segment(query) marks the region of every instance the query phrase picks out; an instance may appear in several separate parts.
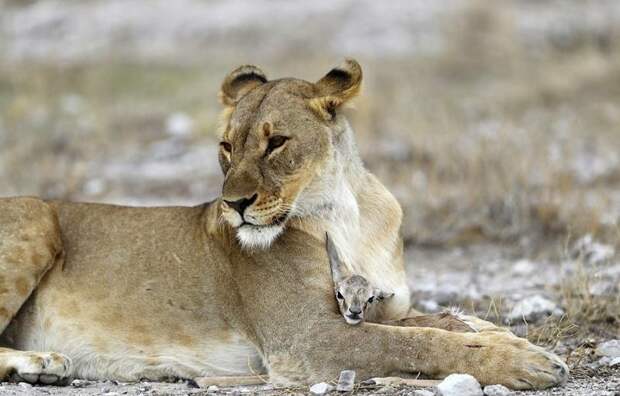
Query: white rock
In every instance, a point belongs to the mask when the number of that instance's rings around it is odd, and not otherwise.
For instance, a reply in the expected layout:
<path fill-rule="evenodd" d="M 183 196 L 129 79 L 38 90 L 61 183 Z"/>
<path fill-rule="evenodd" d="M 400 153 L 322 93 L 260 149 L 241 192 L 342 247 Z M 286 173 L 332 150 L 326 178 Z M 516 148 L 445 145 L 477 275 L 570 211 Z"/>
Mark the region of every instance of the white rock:
<path fill-rule="evenodd" d="M 80 379 L 76 379 L 71 382 L 71 384 L 72 386 L 78 388 L 82 388 L 87 386 L 91 384 L 91 382 L 87 380 Z"/>
<path fill-rule="evenodd" d="M 434 393 L 428 390 L 417 390 L 412 394 L 415 396 L 434 396 Z"/>
<path fill-rule="evenodd" d="M 333 390 L 334 389 L 333 385 L 323 382 L 312 385 L 310 388 L 310 393 L 316 395 L 323 395 Z"/>
<path fill-rule="evenodd" d="M 612 358 L 616 358 L 620 357 L 620 339 L 614 339 L 616 340 L 611 340 L 598 344 L 596 351 L 597 355 L 606 356 Z"/>
<path fill-rule="evenodd" d="M 511 390 L 506 387 L 502 385 L 496 384 L 498 385 L 491 385 L 485 386 L 483 391 L 485 396 L 509 396 L 514 394 Z"/>
<path fill-rule="evenodd" d="M 215 385 L 211 385 L 206 388 L 207 393 L 217 393 L 219 391 L 219 387 Z"/>
<path fill-rule="evenodd" d="M 32 388 L 32 385 L 28 383 L 24 382 L 19 382 L 18 385 L 19 386 L 23 388 L 29 389 L 27 388 Z"/>
<path fill-rule="evenodd" d="M 419 304 L 423 310 L 423 312 L 427 312 L 434 313 L 439 311 L 440 310 L 440 306 L 439 305 L 436 301 L 432 300 L 420 300 Z"/>
<path fill-rule="evenodd" d="M 352 370 L 343 370 L 340 374 L 339 380 L 336 389 L 342 392 L 347 392 L 352 391 L 355 380 L 356 373 Z"/>
<path fill-rule="evenodd" d="M 106 186 L 106 182 L 102 179 L 98 178 L 94 178 L 94 179 L 89 180 L 84 184 L 83 189 L 84 192 L 89 195 L 98 195 L 105 191 Z"/>
<path fill-rule="evenodd" d="M 512 267 L 512 272 L 517 275 L 524 276 L 532 274 L 535 270 L 537 266 L 531 261 L 526 259 L 524 259 L 517 261 Z"/>
<path fill-rule="evenodd" d="M 606 261 L 612 258 L 615 254 L 615 250 L 613 246 L 604 244 L 597 242 L 593 239 L 592 235 L 588 234 L 578 240 L 575 244 L 573 249 L 575 255 L 583 257 L 589 264 L 598 264 Z"/>
<path fill-rule="evenodd" d="M 609 363 L 609 367 L 616 367 L 616 366 L 620 367 L 620 357 L 615 357 L 617 358 L 613 358 Z"/>
<path fill-rule="evenodd" d="M 529 322 L 535 322 L 549 316 L 561 316 L 564 312 L 556 303 L 540 295 L 535 295 L 533 296 L 527 297 L 516 304 L 511 311 L 508 317 L 511 321 L 520 321 L 524 319 Z"/>
<path fill-rule="evenodd" d="M 612 361 L 612 358 L 611 358 L 607 356 L 603 356 L 603 357 L 599 359 L 599 360 L 592 363 L 590 365 L 591 368 L 596 369 L 600 368 L 601 366 L 605 366 L 609 365 Z"/>
<path fill-rule="evenodd" d="M 439 384 L 437 386 L 440 396 L 483 396 L 483 393 L 479 383 L 474 377 L 468 374 L 452 374 L 447 377 Z"/>
<path fill-rule="evenodd" d="M 166 121 L 166 129 L 167 133 L 173 136 L 185 136 L 191 134 L 193 127 L 193 121 L 186 113 L 177 112 L 169 116 Z"/>

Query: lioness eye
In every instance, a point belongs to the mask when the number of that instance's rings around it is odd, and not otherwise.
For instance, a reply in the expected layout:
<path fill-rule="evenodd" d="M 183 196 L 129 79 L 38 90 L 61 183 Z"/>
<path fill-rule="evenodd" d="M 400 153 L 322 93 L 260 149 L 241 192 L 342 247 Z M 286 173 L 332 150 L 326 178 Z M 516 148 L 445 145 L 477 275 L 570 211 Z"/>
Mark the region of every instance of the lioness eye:
<path fill-rule="evenodd" d="M 225 151 L 229 153 L 232 151 L 232 145 L 230 143 L 226 142 L 220 142 L 220 147 Z"/>
<path fill-rule="evenodd" d="M 343 300 L 344 298 L 340 292 L 337 292 L 337 297 L 339 300 Z"/>
<path fill-rule="evenodd" d="M 276 149 L 284 145 L 289 138 L 285 136 L 279 135 L 275 135 L 270 138 L 268 142 L 267 153 L 270 153 Z"/>
<path fill-rule="evenodd" d="M 368 299 L 368 303 L 372 303 L 374 300 L 374 296 L 372 296 Z"/>

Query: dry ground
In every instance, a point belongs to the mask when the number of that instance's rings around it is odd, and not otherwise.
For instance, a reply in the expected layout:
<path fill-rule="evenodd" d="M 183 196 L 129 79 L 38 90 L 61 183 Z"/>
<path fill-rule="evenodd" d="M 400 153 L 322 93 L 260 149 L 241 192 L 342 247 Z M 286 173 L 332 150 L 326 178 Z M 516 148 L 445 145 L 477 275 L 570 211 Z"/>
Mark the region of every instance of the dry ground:
<path fill-rule="evenodd" d="M 620 3 L 613 1 L 560 1 L 450 2 L 398 1 L 390 2 L 317 0 L 294 6 L 287 2 L 213 1 L 9 1 L 0 1 L 0 195 L 39 195 L 44 197 L 144 205 L 201 203 L 218 195 L 222 178 L 216 161 L 217 89 L 225 73 L 240 63 L 258 63 L 272 77 L 292 75 L 315 81 L 343 56 L 355 56 L 365 67 L 365 90 L 350 113 L 365 162 L 399 199 L 406 213 L 403 228 L 414 303 L 426 309 L 455 305 L 503 324 L 513 305 L 528 295 L 541 294 L 556 302 L 566 314 L 535 323 L 511 323 L 515 331 L 566 356 L 573 370 L 572 387 L 547 394 L 581 394 L 589 385 L 616 391 L 618 372 L 591 368 L 593 345 L 602 340 L 620 337 L 620 256 L 620 203 Z M 592 253 L 575 247 L 584 235 L 613 250 L 600 260 L 592 260 Z M 152 387 L 159 393 L 196 393 L 184 384 Z M 37 388 L 40 392 L 84 392 L 77 389 Z M 141 392 L 138 384 L 119 390 L 113 385 L 111 391 Z M 100 383 L 89 388 L 93 394 L 110 385 Z M 33 391 L 6 385 L 0 391 Z"/>

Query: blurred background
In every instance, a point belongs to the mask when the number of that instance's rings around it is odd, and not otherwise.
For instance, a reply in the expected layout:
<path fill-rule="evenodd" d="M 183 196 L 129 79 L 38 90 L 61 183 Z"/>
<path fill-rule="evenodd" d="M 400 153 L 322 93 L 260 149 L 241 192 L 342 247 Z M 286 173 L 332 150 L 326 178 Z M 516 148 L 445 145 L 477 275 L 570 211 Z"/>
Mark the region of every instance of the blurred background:
<path fill-rule="evenodd" d="M 0 196 L 23 195 L 135 205 L 197 204 L 218 196 L 222 179 L 216 156 L 219 85 L 226 73 L 242 63 L 258 64 L 271 78 L 292 76 L 315 81 L 346 56 L 357 58 L 364 68 L 366 86 L 350 115 L 366 165 L 397 197 L 405 211 L 403 229 L 415 303 L 428 311 L 455 304 L 494 320 L 512 323 L 514 329 L 568 354 L 580 349 L 587 339 L 618 337 L 620 264 L 617 253 L 620 243 L 620 2 L 615 0 L 422 1 L 316 0 L 309 2 L 231 0 L 65 1 L 0 0 Z"/>

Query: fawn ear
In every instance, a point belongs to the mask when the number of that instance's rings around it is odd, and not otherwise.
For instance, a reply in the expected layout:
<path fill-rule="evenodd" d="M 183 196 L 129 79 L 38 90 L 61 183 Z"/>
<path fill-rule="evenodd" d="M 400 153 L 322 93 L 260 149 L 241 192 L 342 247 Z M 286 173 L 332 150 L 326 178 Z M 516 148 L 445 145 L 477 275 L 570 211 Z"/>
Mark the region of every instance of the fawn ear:
<path fill-rule="evenodd" d="M 332 275 L 334 283 L 338 283 L 342 281 L 345 277 L 344 269 L 344 265 L 341 260 L 339 256 L 335 245 L 332 240 L 326 232 L 326 249 L 328 254 Z"/>
<path fill-rule="evenodd" d="M 378 300 L 383 300 L 392 298 L 395 294 L 396 293 L 390 292 L 386 292 L 382 290 L 378 289 L 375 289 L 375 296 L 376 296 Z"/>
<path fill-rule="evenodd" d="M 262 70 L 256 66 L 252 65 L 243 65 L 229 73 L 222 83 L 219 95 L 221 103 L 227 106 L 235 106 L 238 101 L 245 95 L 254 88 L 267 82 L 267 78 Z"/>
<path fill-rule="evenodd" d="M 317 97 L 310 100 L 310 107 L 325 119 L 330 120 L 334 118 L 337 109 L 357 95 L 361 89 L 362 77 L 362 69 L 358 62 L 352 59 L 346 59 L 343 64 L 330 70 L 325 76 L 315 83 L 318 93 Z"/>

